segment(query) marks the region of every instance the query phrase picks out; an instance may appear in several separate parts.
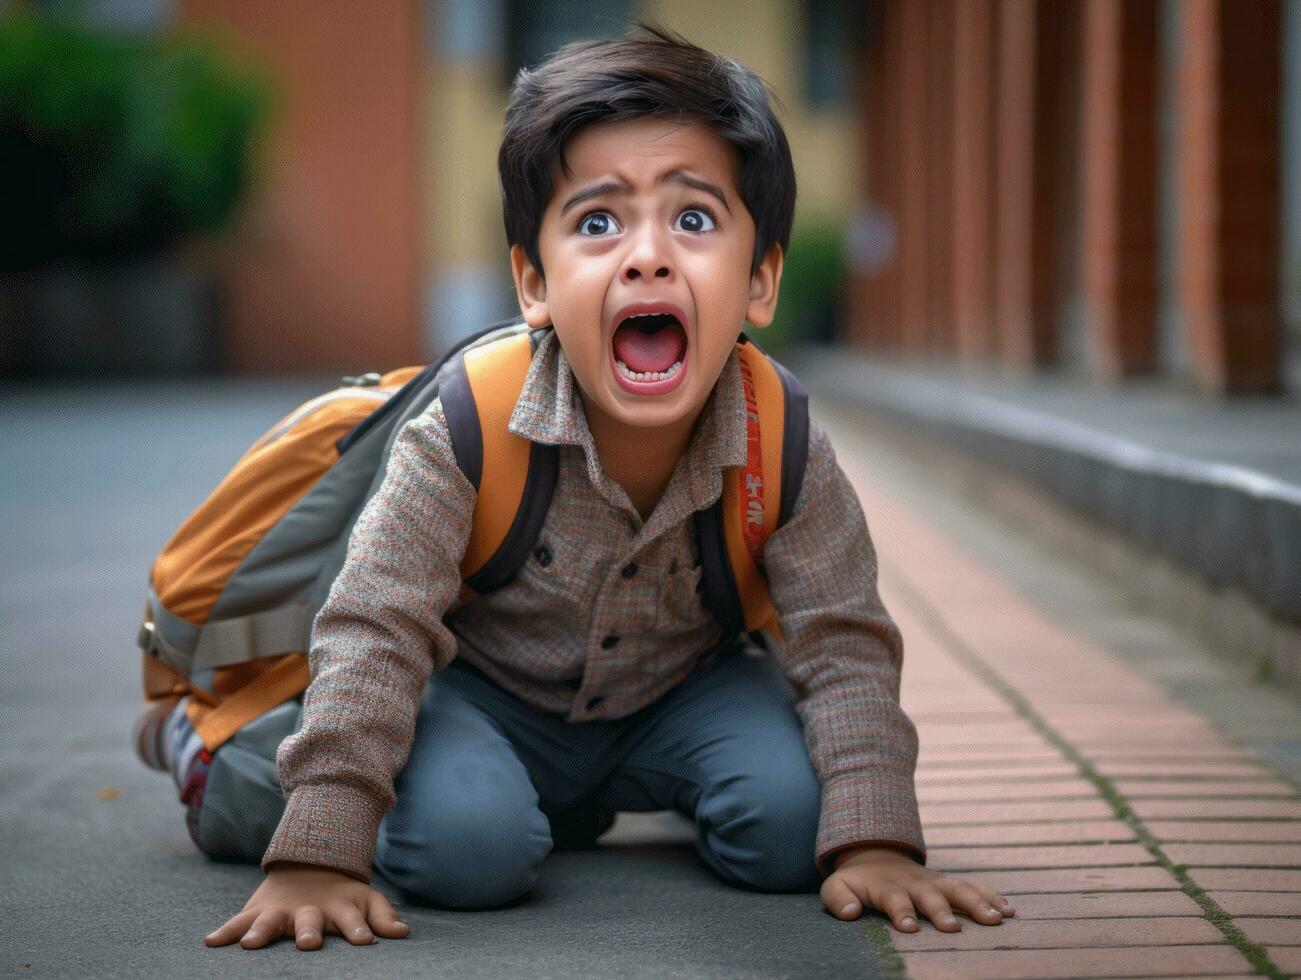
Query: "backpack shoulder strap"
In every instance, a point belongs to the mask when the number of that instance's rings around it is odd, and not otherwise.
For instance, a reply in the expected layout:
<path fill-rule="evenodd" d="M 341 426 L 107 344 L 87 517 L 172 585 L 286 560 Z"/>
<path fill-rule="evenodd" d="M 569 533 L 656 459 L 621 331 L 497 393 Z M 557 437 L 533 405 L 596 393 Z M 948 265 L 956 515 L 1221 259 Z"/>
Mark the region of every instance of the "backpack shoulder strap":
<path fill-rule="evenodd" d="M 768 592 L 762 558 L 764 544 L 773 531 L 789 520 L 801 487 L 807 462 L 808 434 L 808 395 L 796 378 L 743 335 L 737 346 L 746 405 L 747 463 L 725 472 L 722 498 L 712 507 L 697 513 L 696 519 L 703 569 L 705 603 L 722 622 L 726 636 L 766 629 L 780 639 L 777 615 Z"/>
<path fill-rule="evenodd" d="M 558 447 L 534 443 L 509 431 L 508 423 L 518 401 L 539 339 L 538 331 L 509 335 L 502 340 L 467 350 L 456 358 L 439 392 L 458 465 L 477 491 L 471 534 L 461 566 L 462 579 L 473 593 L 485 594 L 510 582 L 524 561 L 538 536 L 553 494 L 557 473 Z"/>

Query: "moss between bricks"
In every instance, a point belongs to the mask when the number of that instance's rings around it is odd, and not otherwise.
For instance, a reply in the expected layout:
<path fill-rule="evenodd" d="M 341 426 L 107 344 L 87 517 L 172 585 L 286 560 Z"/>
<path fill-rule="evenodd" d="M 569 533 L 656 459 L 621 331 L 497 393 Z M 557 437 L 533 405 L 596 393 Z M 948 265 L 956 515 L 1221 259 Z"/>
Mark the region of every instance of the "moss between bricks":
<path fill-rule="evenodd" d="M 864 913 L 866 933 L 875 950 L 881 977 L 887 980 L 906 980 L 907 972 L 901 956 L 893 945 L 887 920 L 879 914 L 869 911 Z"/>
<path fill-rule="evenodd" d="M 1179 883 L 1183 892 L 1195 901 L 1202 910 L 1204 918 L 1217 928 L 1231 945 L 1247 959 L 1258 974 L 1282 980 L 1289 976 L 1270 959 L 1264 946 L 1249 939 L 1232 921 L 1232 916 L 1215 902 L 1190 876 L 1186 864 L 1175 864 L 1163 851 L 1159 841 L 1150 832 L 1109 778 L 1101 775 L 1075 747 L 1049 725 L 1023 696 L 986 663 L 957 635 L 952 631 L 934 606 L 902 575 L 896 574 L 895 583 L 945 642 L 949 652 L 1005 699 L 1015 711 L 1065 754 L 1080 770 L 1081 774 L 1094 785 L 1116 814 L 1134 830 L 1140 842 L 1161 866 L 1171 873 Z"/>

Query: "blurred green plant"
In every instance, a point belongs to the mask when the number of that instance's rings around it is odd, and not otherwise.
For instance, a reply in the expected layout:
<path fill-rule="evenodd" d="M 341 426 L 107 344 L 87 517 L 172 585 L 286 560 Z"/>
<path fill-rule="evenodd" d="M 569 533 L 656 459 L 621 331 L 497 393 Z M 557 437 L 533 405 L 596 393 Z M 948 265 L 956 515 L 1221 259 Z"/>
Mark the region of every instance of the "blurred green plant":
<path fill-rule="evenodd" d="M 778 306 L 772 323 L 764 329 L 746 328 L 746 333 L 754 339 L 764 351 L 777 354 L 799 343 L 830 342 L 834 336 L 834 325 L 845 280 L 844 226 L 842 222 L 823 216 L 796 219 L 789 250 L 784 259 Z"/>
<path fill-rule="evenodd" d="M 251 175 L 257 143 L 269 111 L 269 90 L 261 75 L 234 64 L 215 40 L 190 35 L 153 38 L 107 33 L 62 18 L 44 19 L 17 12 L 0 18 L 0 197 L 9 201 L 0 240 L 0 268 L 27 269 L 62 256 L 126 255 L 161 251 L 192 235 L 218 230 L 225 225 Z"/>

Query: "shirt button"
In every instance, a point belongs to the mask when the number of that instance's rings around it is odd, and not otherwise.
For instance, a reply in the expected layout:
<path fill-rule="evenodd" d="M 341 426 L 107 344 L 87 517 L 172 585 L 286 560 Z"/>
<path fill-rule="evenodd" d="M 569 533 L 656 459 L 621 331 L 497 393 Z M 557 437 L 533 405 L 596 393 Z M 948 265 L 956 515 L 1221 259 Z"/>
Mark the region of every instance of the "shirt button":
<path fill-rule="evenodd" d="M 609 649 L 614 647 L 619 642 L 620 638 L 618 635 L 608 635 L 602 639 L 601 645 L 603 649 Z"/>
<path fill-rule="evenodd" d="M 638 571 L 638 566 L 636 562 L 631 562 L 622 569 L 622 576 L 631 579 Z"/>
<path fill-rule="evenodd" d="M 588 710 L 592 710 L 605 700 L 605 696 L 596 696 L 589 699 L 586 706 Z"/>
<path fill-rule="evenodd" d="M 536 559 L 541 566 L 546 567 L 551 563 L 553 557 L 551 551 L 545 544 L 537 548 L 534 553 Z"/>

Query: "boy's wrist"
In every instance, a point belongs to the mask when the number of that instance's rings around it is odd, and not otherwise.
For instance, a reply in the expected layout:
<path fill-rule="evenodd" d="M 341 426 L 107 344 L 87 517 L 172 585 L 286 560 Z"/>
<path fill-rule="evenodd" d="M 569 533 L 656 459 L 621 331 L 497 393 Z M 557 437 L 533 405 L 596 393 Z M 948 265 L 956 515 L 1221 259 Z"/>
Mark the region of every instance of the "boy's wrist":
<path fill-rule="evenodd" d="M 861 861 L 892 861 L 905 860 L 911 863 L 916 863 L 911 848 L 891 842 L 872 842 L 845 848 L 833 857 L 833 868 L 838 869 L 849 860 L 857 858 Z"/>

